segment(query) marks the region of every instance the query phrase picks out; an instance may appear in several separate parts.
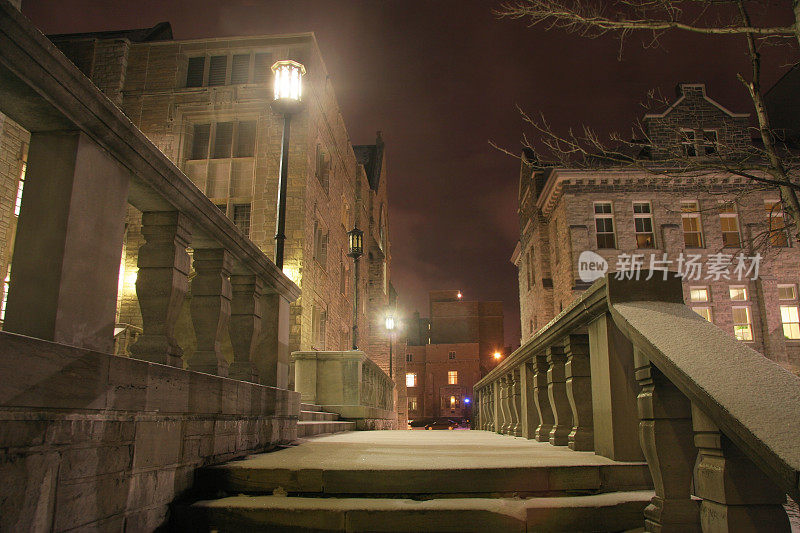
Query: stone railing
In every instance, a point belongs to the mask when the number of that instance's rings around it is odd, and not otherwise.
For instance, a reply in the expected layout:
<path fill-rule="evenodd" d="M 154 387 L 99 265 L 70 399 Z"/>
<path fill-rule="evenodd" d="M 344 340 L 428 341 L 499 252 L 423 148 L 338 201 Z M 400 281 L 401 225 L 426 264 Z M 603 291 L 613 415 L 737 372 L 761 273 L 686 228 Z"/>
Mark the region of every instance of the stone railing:
<path fill-rule="evenodd" d="M 577 450 L 588 450 L 621 462 L 646 459 L 654 481 L 655 495 L 643 516 L 647 531 L 790 531 L 783 505 L 787 493 L 797 500 L 800 493 L 800 379 L 703 319 L 683 304 L 681 280 L 673 274 L 665 281 L 659 271 L 650 281 L 602 279 L 474 386 L 478 406 L 475 428 L 529 438 Z"/>
<path fill-rule="evenodd" d="M 323 351 L 293 352 L 291 357 L 295 368 L 295 390 L 300 393 L 303 402 L 322 406 L 324 410 L 337 413 L 344 419 L 356 422 L 357 429 L 393 429 L 396 425 L 396 414 L 394 410 L 394 385 L 386 373 L 360 350 L 351 351 Z"/>

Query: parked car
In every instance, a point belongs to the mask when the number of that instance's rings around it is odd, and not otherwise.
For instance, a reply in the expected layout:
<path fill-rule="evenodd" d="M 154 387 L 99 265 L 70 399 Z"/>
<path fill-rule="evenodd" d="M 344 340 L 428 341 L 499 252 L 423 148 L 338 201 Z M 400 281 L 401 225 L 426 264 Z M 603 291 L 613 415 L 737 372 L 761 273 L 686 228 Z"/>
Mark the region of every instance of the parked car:
<path fill-rule="evenodd" d="M 445 418 L 441 418 L 433 421 L 426 425 L 425 428 L 427 430 L 452 430 L 459 427 L 459 423 L 454 420 Z"/>

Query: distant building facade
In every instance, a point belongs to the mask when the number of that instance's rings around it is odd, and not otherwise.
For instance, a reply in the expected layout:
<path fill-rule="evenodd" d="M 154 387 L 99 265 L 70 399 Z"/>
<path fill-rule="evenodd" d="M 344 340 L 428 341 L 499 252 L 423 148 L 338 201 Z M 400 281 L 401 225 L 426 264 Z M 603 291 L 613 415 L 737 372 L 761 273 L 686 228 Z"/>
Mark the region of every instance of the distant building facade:
<path fill-rule="evenodd" d="M 680 173 L 662 167 L 655 172 L 619 166 L 589 170 L 541 166 L 526 152 L 521 165 L 519 196 L 520 239 L 511 260 L 518 267 L 522 339 L 523 344 L 591 284 L 581 277 L 580 256 L 590 250 L 606 261 L 610 272 L 629 269 L 633 256 L 644 270 L 653 265 L 685 273 L 684 300 L 694 311 L 790 370 L 800 371 L 800 321 L 798 317 L 798 286 L 800 282 L 800 251 L 785 223 L 777 189 L 756 187 L 748 179 L 721 171 Z M 751 147 L 748 115 L 731 112 L 707 96 L 703 84 L 681 84 L 677 100 L 662 113 L 647 115 L 644 122 L 650 146 L 635 156 L 656 167 L 673 157 L 676 149 L 685 161 L 722 160 Z M 748 270 L 756 253 L 763 255 L 758 272 L 736 272 L 740 253 Z M 717 266 L 729 262 L 724 272 Z M 700 267 L 689 269 L 689 260 Z"/>
<path fill-rule="evenodd" d="M 459 290 L 438 290 L 429 292 L 429 318 L 421 318 L 417 312 L 407 326 L 407 343 L 404 356 L 408 419 L 439 417 L 470 418 L 472 390 L 475 383 L 496 364 L 494 353 L 503 351 L 504 339 L 502 302 L 465 301 Z"/>
<path fill-rule="evenodd" d="M 304 109 L 292 118 L 289 169 L 284 272 L 301 287 L 302 295 L 291 307 L 289 350 L 346 350 L 352 347 L 354 262 L 348 255 L 347 232 L 356 225 L 365 232 L 359 283 L 359 346 L 388 373 L 388 337 L 382 320 L 396 298 L 391 283 L 391 246 L 389 236 L 386 151 L 379 132 L 373 145 L 352 146 L 314 34 L 203 39 L 175 42 L 168 22 L 147 29 L 50 36 L 52 41 L 130 118 L 133 123 L 269 256 L 273 258 L 282 119 L 269 108 L 273 95 L 271 64 L 280 59 L 295 59 L 306 66 L 303 91 Z M 14 163 L 0 168 L 0 238 L 0 268 L 7 272 L 13 245 L 14 202 L 26 152 L 28 134 L 5 119 L 0 123 L 3 154 Z M 117 321 L 121 327 L 142 325 L 135 289 L 138 249 L 145 243 L 140 230 L 141 213 L 130 207 L 121 269 Z M 188 296 L 177 325 L 186 355 L 194 351 Z"/>

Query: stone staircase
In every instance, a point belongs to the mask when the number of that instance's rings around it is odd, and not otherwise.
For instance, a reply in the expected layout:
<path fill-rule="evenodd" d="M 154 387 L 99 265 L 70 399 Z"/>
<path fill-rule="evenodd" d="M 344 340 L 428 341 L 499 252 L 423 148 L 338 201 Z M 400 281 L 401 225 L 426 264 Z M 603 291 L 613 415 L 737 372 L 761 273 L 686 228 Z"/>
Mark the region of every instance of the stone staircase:
<path fill-rule="evenodd" d="M 338 414 L 323 411 L 321 406 L 305 403 L 301 403 L 300 417 L 297 425 L 298 433 L 298 438 L 302 438 L 331 433 L 336 433 L 344 431 L 352 431 L 356 429 L 356 422 L 341 421 Z"/>
<path fill-rule="evenodd" d="M 317 437 L 294 447 L 205 469 L 199 478 L 202 500 L 175 507 L 174 530 L 198 532 L 307 531 L 523 532 L 528 531 L 629 531 L 643 526 L 643 510 L 653 495 L 649 472 L 645 463 L 618 463 L 589 452 L 578 452 L 533 441 L 477 431 L 418 432 L 414 431 L 364 431 Z"/>

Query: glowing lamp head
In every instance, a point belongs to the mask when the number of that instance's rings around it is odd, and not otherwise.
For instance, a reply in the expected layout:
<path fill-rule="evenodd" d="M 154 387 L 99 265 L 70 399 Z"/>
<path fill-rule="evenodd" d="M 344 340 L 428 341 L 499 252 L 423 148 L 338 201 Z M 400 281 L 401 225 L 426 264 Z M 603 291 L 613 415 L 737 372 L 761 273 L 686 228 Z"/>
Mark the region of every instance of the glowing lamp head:
<path fill-rule="evenodd" d="M 363 231 L 356 226 L 348 232 L 349 246 L 349 251 L 348 256 L 355 258 L 360 257 L 363 253 Z"/>
<path fill-rule="evenodd" d="M 462 293 L 459 291 L 457 294 L 457 298 L 460 299 L 463 297 Z"/>
<path fill-rule="evenodd" d="M 301 64 L 292 60 L 282 60 L 274 63 L 271 68 L 274 78 L 274 100 L 286 99 L 299 102 L 302 97 L 302 77 L 306 72 L 305 67 Z"/>
<path fill-rule="evenodd" d="M 389 315 L 386 317 L 385 326 L 386 324 L 386 329 L 390 331 L 394 330 L 395 326 L 395 321 L 393 316 Z"/>
<path fill-rule="evenodd" d="M 464 399 L 464 403 L 467 404 L 471 403 L 470 402 L 470 397 L 469 399 L 468 397 Z"/>
<path fill-rule="evenodd" d="M 502 354 L 498 351 L 496 351 L 493 355 L 493 356 L 495 360 L 499 360 L 502 356 Z"/>

